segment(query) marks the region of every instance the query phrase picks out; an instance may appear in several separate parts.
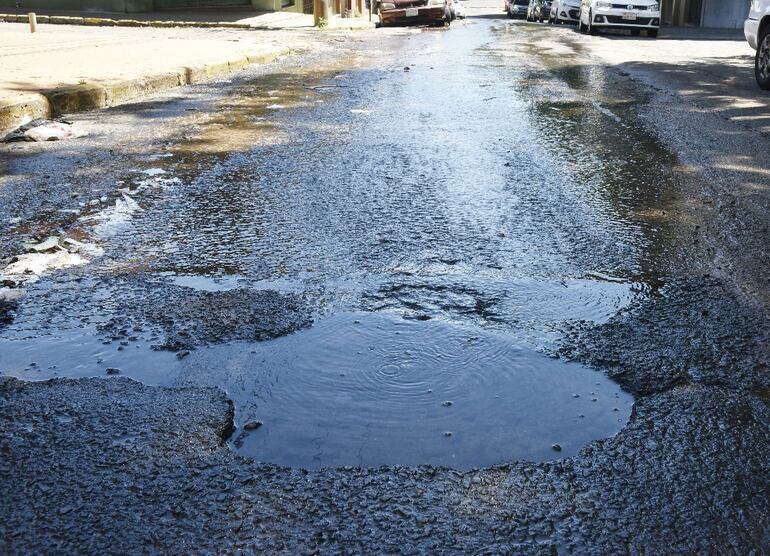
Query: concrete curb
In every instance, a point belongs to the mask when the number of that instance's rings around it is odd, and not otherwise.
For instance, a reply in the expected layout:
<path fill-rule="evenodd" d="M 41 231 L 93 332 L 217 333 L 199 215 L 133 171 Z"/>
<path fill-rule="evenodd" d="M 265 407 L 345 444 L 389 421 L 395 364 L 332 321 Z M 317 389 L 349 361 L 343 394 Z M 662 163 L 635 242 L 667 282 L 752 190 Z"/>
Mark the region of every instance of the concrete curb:
<path fill-rule="evenodd" d="M 206 22 L 184 21 L 169 21 L 153 20 L 145 21 L 126 19 L 116 19 L 89 17 L 59 16 L 53 16 L 37 15 L 36 19 L 38 24 L 54 24 L 100 26 L 143 27 L 167 28 L 174 27 L 211 28 L 252 29 L 251 24 L 230 22 Z M 0 14 L 0 21 L 12 23 L 28 23 L 28 15 L 6 14 Z"/>
<path fill-rule="evenodd" d="M 282 47 L 267 51 L 249 53 L 243 56 L 198 66 L 187 66 L 167 72 L 122 81 L 99 81 L 32 92 L 17 100 L 0 99 L 0 136 L 22 125 L 25 118 L 51 118 L 71 113 L 101 109 L 127 102 L 138 98 L 180 86 L 208 81 L 216 77 L 238 71 L 250 65 L 269 63 L 291 52 L 290 48 Z"/>
<path fill-rule="evenodd" d="M 228 22 L 214 22 L 143 20 L 98 18 L 94 17 L 55 16 L 36 15 L 37 24 L 52 24 L 98 26 L 137 27 L 168 28 L 176 27 L 191 28 L 217 28 L 251 30 L 285 30 L 279 25 L 273 26 L 269 25 Z M 335 22 L 322 30 L 339 31 L 348 31 L 371 30 L 376 28 L 375 22 L 367 22 L 347 25 L 344 19 L 339 22 Z M 28 14 L 0 14 L 0 22 L 21 23 L 28 23 Z"/>

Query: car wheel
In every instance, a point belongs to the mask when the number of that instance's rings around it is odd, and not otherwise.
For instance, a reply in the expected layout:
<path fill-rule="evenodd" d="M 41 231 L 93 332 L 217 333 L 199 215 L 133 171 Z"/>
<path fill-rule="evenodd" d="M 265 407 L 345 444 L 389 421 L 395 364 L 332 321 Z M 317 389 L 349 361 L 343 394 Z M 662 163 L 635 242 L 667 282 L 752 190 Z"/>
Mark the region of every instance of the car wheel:
<path fill-rule="evenodd" d="M 658 29 L 653 29 L 655 30 L 650 30 L 647 32 L 647 36 L 650 38 L 657 38 L 658 34 Z"/>
<path fill-rule="evenodd" d="M 587 28 L 587 33 L 590 35 L 594 36 L 598 34 L 598 30 L 593 24 L 593 17 L 592 12 L 589 12 L 589 22 Z"/>
<path fill-rule="evenodd" d="M 770 90 L 770 26 L 766 26 L 760 33 L 757 52 L 755 58 L 755 75 L 758 86 L 763 90 Z"/>

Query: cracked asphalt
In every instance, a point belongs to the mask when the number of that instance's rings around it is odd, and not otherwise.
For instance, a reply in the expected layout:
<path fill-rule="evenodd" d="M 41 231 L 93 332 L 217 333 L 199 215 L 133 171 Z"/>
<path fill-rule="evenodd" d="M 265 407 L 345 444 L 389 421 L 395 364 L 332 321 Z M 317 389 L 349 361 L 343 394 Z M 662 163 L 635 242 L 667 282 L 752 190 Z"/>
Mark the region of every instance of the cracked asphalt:
<path fill-rule="evenodd" d="M 110 553 L 422 554 L 767 553 L 770 549 L 770 396 L 766 261 L 766 181 L 760 168 L 768 138 L 682 96 L 663 75 L 604 64 L 569 30 L 505 20 L 496 6 L 471 5 L 471 19 L 448 30 L 395 30 L 372 35 L 330 35 L 303 56 L 245 72 L 231 81 L 202 85 L 75 119 L 92 133 L 78 142 L 0 147 L 0 256 L 9 263 L 49 236 L 70 239 L 60 247 L 88 261 L 31 274 L 6 276 L 0 310 L 0 551 L 9 554 Z M 517 387 L 538 406 L 554 395 L 553 425 L 533 433 L 533 423 L 550 418 L 518 404 Z M 387 422 L 363 441 L 347 433 L 369 418 L 357 401 Z M 412 434 L 432 459 L 413 463 Z M 525 389 L 521 369 L 547 372 Z M 478 449 L 478 441 L 496 445 L 492 454 Z M 357 54 L 339 56 L 339 43 Z"/>

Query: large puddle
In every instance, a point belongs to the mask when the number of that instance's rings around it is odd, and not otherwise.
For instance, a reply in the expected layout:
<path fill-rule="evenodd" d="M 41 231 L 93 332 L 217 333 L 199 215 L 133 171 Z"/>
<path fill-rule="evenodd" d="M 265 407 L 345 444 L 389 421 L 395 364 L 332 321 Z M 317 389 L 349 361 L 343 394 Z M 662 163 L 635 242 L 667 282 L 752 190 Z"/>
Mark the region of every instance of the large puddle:
<path fill-rule="evenodd" d="M 628 419 L 633 399 L 600 373 L 577 365 L 549 359 L 507 336 L 437 321 L 404 320 L 399 314 L 341 314 L 326 318 L 307 330 L 258 346 L 234 346 L 229 349 L 244 355 L 228 357 L 230 381 L 241 380 L 244 388 L 235 395 L 241 423 L 263 423 L 259 428 L 236 433 L 234 444 L 244 454 L 260 460 L 291 466 L 317 467 L 350 465 L 373 466 L 388 464 L 434 464 L 465 468 L 502 463 L 516 459 L 543 460 L 573 454 L 589 441 L 614 434 Z M 206 375 L 221 357 L 218 349 L 197 352 L 188 372 Z"/>
<path fill-rule="evenodd" d="M 417 313 L 402 305 L 404 292 L 399 288 L 391 306 L 373 312 L 347 311 L 320 317 L 309 327 L 269 341 L 224 341 L 198 336 L 199 347 L 177 351 L 151 349 L 153 345 L 168 343 L 161 330 L 146 322 L 123 321 L 119 334 L 104 329 L 99 302 L 130 293 L 91 288 L 92 297 L 80 301 L 94 309 L 92 316 L 70 321 L 65 282 L 51 289 L 64 313 L 60 321 L 29 310 L 4 330 L 0 343 L 0 371 L 32 381 L 60 376 L 78 377 L 120 374 L 150 384 L 172 386 L 219 386 L 235 401 L 237 430 L 230 442 L 243 455 L 282 465 L 304 467 L 432 464 L 466 468 L 497 464 L 519 459 L 538 461 L 573 455 L 589 441 L 615 434 L 627 421 L 634 400 L 600 372 L 544 355 L 536 348 L 550 337 L 546 324 L 565 318 L 601 322 L 633 300 L 637 286 L 615 281 L 576 280 L 562 283 L 508 282 L 509 299 L 488 310 L 499 312 L 500 320 L 519 324 L 500 330 L 493 321 L 481 326 L 475 318 L 463 319 L 462 303 L 450 311 L 435 297 Z M 186 306 L 203 295 L 215 306 L 220 295 L 244 297 L 266 285 L 237 277 L 163 276 L 158 279 L 174 286 L 163 290 L 177 304 Z M 250 309 L 239 315 L 228 310 L 224 316 L 239 328 L 251 313 Z M 29 306 L 51 304 L 51 299 L 33 290 L 28 300 Z M 29 325 L 46 317 L 51 323 L 46 330 Z M 451 302 L 455 296 L 449 288 L 436 288 Z M 522 326 L 522 316 L 533 320 Z"/>

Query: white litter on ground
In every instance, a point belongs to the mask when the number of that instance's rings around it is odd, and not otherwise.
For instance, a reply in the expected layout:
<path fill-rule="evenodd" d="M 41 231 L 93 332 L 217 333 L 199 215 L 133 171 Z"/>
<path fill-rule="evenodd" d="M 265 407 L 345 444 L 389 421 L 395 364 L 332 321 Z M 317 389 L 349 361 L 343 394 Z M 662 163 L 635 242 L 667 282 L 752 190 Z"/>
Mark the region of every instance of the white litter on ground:
<path fill-rule="evenodd" d="M 165 174 L 166 172 L 164 169 L 160 168 L 151 168 L 149 169 L 143 170 L 141 173 L 151 176 L 155 176 Z"/>
<path fill-rule="evenodd" d="M 94 232 L 97 237 L 108 237 L 113 235 L 128 223 L 135 212 L 140 212 L 143 210 L 134 199 L 122 192 L 121 198 L 117 199 L 114 206 L 103 210 L 95 214 L 84 217 L 81 221 L 88 222 L 96 222 Z"/>
<path fill-rule="evenodd" d="M 89 135 L 86 131 L 78 129 L 69 124 L 58 122 L 52 122 L 34 127 L 23 133 L 27 139 L 40 142 L 45 141 L 53 141 L 81 137 Z"/>
<path fill-rule="evenodd" d="M 36 244 L 29 245 L 28 248 L 36 252 L 42 252 L 49 251 L 56 248 L 59 248 L 59 236 L 52 236 L 43 241 Z"/>
<path fill-rule="evenodd" d="M 22 298 L 26 295 L 26 291 L 22 289 L 16 288 L 0 288 L 0 302 L 13 302 L 18 300 Z"/>
<path fill-rule="evenodd" d="M 29 253 L 16 256 L 13 261 L 0 272 L 0 279 L 11 281 L 16 283 L 31 282 L 37 281 L 42 274 L 52 270 L 85 264 L 89 262 L 78 254 L 69 252 L 63 249 L 50 253 Z"/>

